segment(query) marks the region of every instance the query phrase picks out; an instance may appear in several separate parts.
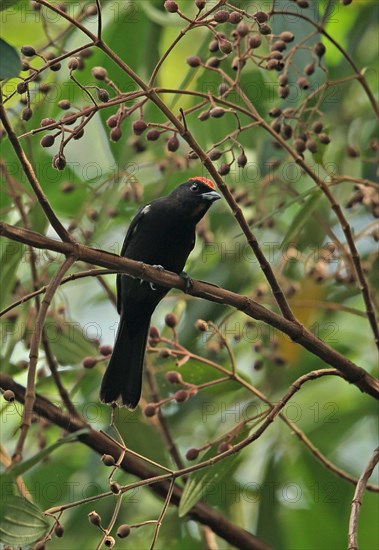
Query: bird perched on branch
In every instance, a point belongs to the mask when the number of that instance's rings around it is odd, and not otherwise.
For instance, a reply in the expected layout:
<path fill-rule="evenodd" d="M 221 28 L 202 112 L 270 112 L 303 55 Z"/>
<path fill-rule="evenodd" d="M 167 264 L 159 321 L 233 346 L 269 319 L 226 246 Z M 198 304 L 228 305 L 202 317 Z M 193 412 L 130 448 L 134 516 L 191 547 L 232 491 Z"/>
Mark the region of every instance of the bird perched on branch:
<path fill-rule="evenodd" d="M 121 252 L 122 256 L 186 276 L 183 270 L 187 259 L 194 246 L 196 225 L 209 209 L 213 202 L 222 197 L 215 191 L 215 186 L 212 181 L 203 177 L 195 177 L 176 187 L 168 196 L 157 199 L 141 208 L 134 217 L 128 229 Z M 107 403 L 115 402 L 120 406 L 125 406 L 132 410 L 137 406 L 141 395 L 143 363 L 151 316 L 158 304 L 170 289 L 124 275 L 120 273 L 117 277 L 117 308 L 120 315 L 120 322 L 112 355 L 102 381 L 100 393 L 101 401 Z"/>

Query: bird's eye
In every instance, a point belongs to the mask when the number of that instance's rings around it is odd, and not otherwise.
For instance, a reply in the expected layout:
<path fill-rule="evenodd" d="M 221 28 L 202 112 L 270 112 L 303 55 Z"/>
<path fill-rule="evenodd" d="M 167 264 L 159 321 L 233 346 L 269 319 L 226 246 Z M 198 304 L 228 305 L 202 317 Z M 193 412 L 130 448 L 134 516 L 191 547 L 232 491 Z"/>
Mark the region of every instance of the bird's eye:
<path fill-rule="evenodd" d="M 192 185 L 191 183 L 190 189 L 191 191 L 196 192 L 198 190 L 198 186 L 199 187 L 197 183 L 193 183 Z"/>

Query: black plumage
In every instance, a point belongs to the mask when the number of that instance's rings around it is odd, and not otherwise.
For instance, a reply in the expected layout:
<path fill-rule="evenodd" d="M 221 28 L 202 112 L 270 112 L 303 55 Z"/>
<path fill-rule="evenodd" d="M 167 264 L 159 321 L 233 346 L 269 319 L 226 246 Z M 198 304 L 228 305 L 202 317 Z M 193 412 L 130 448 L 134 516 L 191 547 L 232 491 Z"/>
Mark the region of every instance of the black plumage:
<path fill-rule="evenodd" d="M 199 177 L 191 179 L 175 188 L 168 196 L 154 200 L 140 209 L 129 226 L 120 255 L 145 263 L 162 267 L 166 270 L 181 274 L 187 259 L 194 246 L 196 225 L 204 215 L 214 201 L 220 198 L 213 183 L 206 178 Z M 151 316 L 158 304 L 167 293 L 169 289 L 138 280 L 125 275 L 117 275 L 117 308 L 120 315 L 120 321 L 112 355 L 102 381 L 100 393 L 101 401 L 107 403 L 115 402 L 119 405 L 134 409 L 138 404 L 141 395 L 143 363 Z"/>

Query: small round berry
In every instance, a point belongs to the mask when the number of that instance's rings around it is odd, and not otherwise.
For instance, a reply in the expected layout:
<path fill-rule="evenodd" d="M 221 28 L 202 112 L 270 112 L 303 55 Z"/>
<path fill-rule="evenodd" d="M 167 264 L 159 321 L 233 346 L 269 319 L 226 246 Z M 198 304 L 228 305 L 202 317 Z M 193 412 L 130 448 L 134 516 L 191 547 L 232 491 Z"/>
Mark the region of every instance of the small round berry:
<path fill-rule="evenodd" d="M 52 124 L 54 124 L 57 122 L 52 118 L 46 118 L 42 119 L 40 124 L 41 124 L 42 127 L 48 126 Z"/>
<path fill-rule="evenodd" d="M 229 20 L 228 18 L 229 23 L 234 24 L 239 24 L 242 20 L 242 15 L 238 12 L 234 11 L 229 14 Z"/>
<path fill-rule="evenodd" d="M 21 48 L 21 52 L 24 56 L 28 57 L 32 57 L 36 55 L 36 51 L 34 47 L 27 45 L 26 45 Z"/>
<path fill-rule="evenodd" d="M 3 398 L 8 402 L 13 402 L 15 399 L 15 395 L 13 391 L 9 389 L 8 389 L 3 392 Z"/>
<path fill-rule="evenodd" d="M 149 331 L 149 337 L 155 339 L 160 339 L 160 333 L 157 327 L 153 325 L 151 325 Z"/>
<path fill-rule="evenodd" d="M 148 131 L 146 135 L 146 139 L 149 141 L 154 141 L 158 140 L 160 136 L 160 132 L 159 131 L 155 129 L 152 129 Z"/>
<path fill-rule="evenodd" d="M 141 120 L 134 121 L 132 125 L 132 128 L 135 135 L 141 135 L 147 128 L 148 127 L 145 121 L 141 119 Z"/>
<path fill-rule="evenodd" d="M 176 152 L 178 150 L 180 143 L 179 145 L 179 141 L 175 133 L 167 142 L 167 147 L 168 151 L 172 152 Z"/>
<path fill-rule="evenodd" d="M 318 149 L 317 143 L 312 139 L 308 139 L 306 142 L 306 148 L 312 153 L 316 153 Z"/>
<path fill-rule="evenodd" d="M 260 36 L 261 35 L 255 34 L 249 38 L 249 44 L 250 48 L 255 49 L 259 47 L 261 45 L 262 41 L 262 40 Z"/>
<path fill-rule="evenodd" d="M 269 112 L 269 116 L 273 118 L 277 118 L 278 117 L 282 114 L 282 110 L 278 107 L 273 107 Z"/>
<path fill-rule="evenodd" d="M 187 460 L 195 460 L 198 458 L 199 454 L 199 450 L 195 448 L 192 448 L 188 449 L 185 456 L 186 456 Z"/>
<path fill-rule="evenodd" d="M 195 0 L 195 4 L 198 9 L 200 10 L 204 9 L 204 8 L 206 5 L 206 0 Z"/>
<path fill-rule="evenodd" d="M 22 120 L 26 121 L 30 120 L 33 114 L 33 112 L 31 108 L 27 107 L 22 110 Z"/>
<path fill-rule="evenodd" d="M 219 42 L 219 47 L 220 51 L 226 55 L 227 55 L 231 53 L 233 49 L 232 45 L 230 41 L 226 39 L 221 39 Z"/>
<path fill-rule="evenodd" d="M 119 526 L 117 530 L 117 536 L 120 538 L 124 538 L 128 537 L 131 531 L 131 529 L 129 525 L 127 524 L 123 524 Z"/>
<path fill-rule="evenodd" d="M 271 28 L 268 24 L 264 23 L 259 26 L 259 32 L 263 35 L 268 35 L 272 33 L 272 29 Z"/>
<path fill-rule="evenodd" d="M 230 171 L 230 165 L 226 163 L 222 163 L 219 169 L 218 168 L 218 173 L 223 176 L 228 174 Z"/>
<path fill-rule="evenodd" d="M 69 70 L 73 71 L 78 69 L 80 64 L 80 60 L 78 58 L 74 57 L 73 57 L 68 60 L 68 66 Z"/>
<path fill-rule="evenodd" d="M 306 90 L 309 88 L 309 84 L 308 80 L 304 77 L 299 77 L 297 81 L 298 85 L 301 89 Z"/>
<path fill-rule="evenodd" d="M 186 59 L 187 63 L 190 67 L 195 68 L 201 65 L 201 60 L 199 56 L 191 56 Z"/>
<path fill-rule="evenodd" d="M 170 13 L 174 13 L 178 12 L 179 8 L 176 2 L 172 0 L 166 0 L 164 3 L 164 8 Z"/>
<path fill-rule="evenodd" d="M 225 10 L 218 10 L 214 15 L 214 20 L 218 23 L 224 23 L 229 20 L 229 12 Z"/>
<path fill-rule="evenodd" d="M 66 160 L 64 155 L 62 154 L 55 154 L 52 161 L 52 166 L 56 169 L 61 171 L 64 170 L 64 169 L 66 165 Z"/>
<path fill-rule="evenodd" d="M 347 148 L 347 153 L 348 157 L 352 158 L 356 158 L 359 157 L 359 151 L 354 147 L 350 145 Z"/>
<path fill-rule="evenodd" d="M 45 148 L 51 147 L 53 144 L 54 146 L 55 138 L 53 135 L 49 134 L 46 135 L 41 138 L 40 142 L 41 146 Z"/>
<path fill-rule="evenodd" d="M 301 8 L 305 8 L 304 9 L 309 7 L 309 1 L 307 0 L 296 0 L 296 4 Z"/>
<path fill-rule="evenodd" d="M 189 392 L 186 390 L 178 390 L 174 395 L 174 397 L 177 403 L 182 403 L 188 400 L 189 396 Z"/>
<path fill-rule="evenodd" d="M 314 49 L 315 54 L 320 58 L 324 55 L 326 51 L 326 47 L 325 46 L 322 42 L 319 42 L 315 44 Z"/>
<path fill-rule="evenodd" d="M 280 86 L 279 89 L 279 97 L 283 99 L 285 99 L 289 96 L 289 92 L 290 92 L 289 88 L 286 84 L 286 86 Z"/>
<path fill-rule="evenodd" d="M 56 63 L 50 66 L 50 70 L 54 72 L 58 72 L 61 68 L 61 63 L 59 62 L 57 63 Z"/>
<path fill-rule="evenodd" d="M 101 460 L 105 466 L 109 466 L 110 467 L 115 466 L 115 460 L 113 456 L 108 454 L 104 454 L 103 456 L 102 454 Z"/>
<path fill-rule="evenodd" d="M 155 404 L 149 403 L 151 404 L 146 405 L 144 411 L 145 416 L 149 418 L 155 416 L 157 412 L 157 407 Z"/>
<path fill-rule="evenodd" d="M 285 87 L 283 86 L 287 86 L 288 82 L 288 75 L 286 74 L 282 74 L 281 76 L 280 74 L 278 81 L 280 86 Z"/>
<path fill-rule="evenodd" d="M 237 158 L 237 165 L 242 168 L 246 166 L 247 162 L 247 158 L 244 152 L 242 152 Z"/>
<path fill-rule="evenodd" d="M 205 332 L 208 331 L 208 324 L 206 321 L 201 319 L 197 319 L 195 323 L 195 328 L 201 332 Z"/>
<path fill-rule="evenodd" d="M 65 99 L 61 100 L 58 103 L 59 108 L 63 110 L 67 110 L 71 108 L 71 104 L 69 100 Z"/>
<path fill-rule="evenodd" d="M 176 371 L 170 371 L 166 373 L 166 380 L 171 384 L 181 384 L 183 381 L 181 374 Z"/>
<path fill-rule="evenodd" d="M 16 89 L 19 94 L 22 94 L 26 92 L 28 88 L 28 86 L 26 82 L 22 81 L 23 82 L 18 83 Z"/>
<path fill-rule="evenodd" d="M 104 89 L 98 89 L 97 92 L 97 96 L 100 101 L 104 103 L 106 103 L 109 101 L 110 97 L 108 91 Z"/>
<path fill-rule="evenodd" d="M 260 23 L 264 23 L 268 21 L 269 17 L 267 13 L 262 11 L 257 11 L 253 16 L 259 24 Z"/>
<path fill-rule="evenodd" d="M 223 152 L 217 149 L 212 149 L 209 153 L 208 155 L 210 159 L 214 161 L 219 159 L 222 156 Z"/>
<path fill-rule="evenodd" d="M 118 127 L 116 127 L 112 129 L 110 133 L 110 137 L 111 141 L 115 142 L 119 141 L 122 136 L 122 132 L 120 128 Z"/>
<path fill-rule="evenodd" d="M 104 543 L 106 547 L 111 548 L 115 545 L 115 539 L 111 536 L 106 536 L 104 540 Z"/>
<path fill-rule="evenodd" d="M 222 60 L 220 58 L 216 57 L 211 57 L 207 60 L 206 65 L 207 66 L 214 68 L 218 68 Z"/>
<path fill-rule="evenodd" d="M 320 133 L 318 137 L 321 143 L 326 145 L 330 143 L 330 139 L 328 135 L 325 133 Z"/>
<path fill-rule="evenodd" d="M 312 63 L 308 64 L 307 64 L 304 69 L 304 72 L 307 76 L 311 76 L 315 71 L 315 65 Z"/>
<path fill-rule="evenodd" d="M 104 356 L 110 356 L 113 350 L 112 346 L 108 345 L 101 345 L 99 349 L 100 354 Z"/>
<path fill-rule="evenodd" d="M 292 42 L 294 39 L 295 38 L 293 33 L 288 31 L 284 31 L 280 33 L 279 38 L 285 42 L 288 43 Z"/>
<path fill-rule="evenodd" d="M 63 536 L 64 532 L 64 528 L 62 524 L 58 523 L 57 523 L 54 528 L 54 532 L 57 537 L 60 538 Z"/>
<path fill-rule="evenodd" d="M 94 357 L 88 356 L 90 357 L 85 357 L 82 362 L 83 367 L 87 369 L 90 369 L 97 365 L 97 359 Z"/>
<path fill-rule="evenodd" d="M 101 524 L 101 518 L 99 514 L 95 511 L 91 511 L 88 515 L 88 520 L 89 518 L 90 523 L 96 526 L 100 526 Z"/>
<path fill-rule="evenodd" d="M 108 76 L 107 70 L 103 67 L 99 66 L 96 66 L 92 68 L 91 73 L 93 77 L 97 80 L 102 81 L 104 81 Z"/>
<path fill-rule="evenodd" d="M 306 146 L 305 142 L 301 139 L 296 139 L 294 142 L 294 146 L 296 150 L 298 153 L 302 153 L 305 151 L 306 147 Z"/>
<path fill-rule="evenodd" d="M 166 326 L 170 328 L 174 328 L 177 326 L 178 322 L 176 315 L 173 313 L 168 313 L 165 317 L 165 322 Z"/>
<path fill-rule="evenodd" d="M 111 482 L 110 484 L 110 488 L 113 493 L 115 494 L 119 494 L 121 490 L 121 485 L 119 483 L 115 482 Z"/>
<path fill-rule="evenodd" d="M 231 449 L 232 447 L 231 443 L 224 441 L 218 447 L 218 452 L 221 453 L 225 452 Z"/>
<path fill-rule="evenodd" d="M 312 126 L 312 131 L 315 133 L 320 134 L 323 129 L 323 124 L 321 120 L 317 120 L 319 121 L 315 121 Z"/>
<path fill-rule="evenodd" d="M 107 126 L 111 128 L 115 128 L 117 126 L 119 118 L 117 114 L 115 115 L 111 115 L 106 121 Z"/>
<path fill-rule="evenodd" d="M 210 116 L 213 118 L 220 118 L 225 115 L 225 111 L 223 108 L 219 107 L 215 107 L 210 110 Z"/>

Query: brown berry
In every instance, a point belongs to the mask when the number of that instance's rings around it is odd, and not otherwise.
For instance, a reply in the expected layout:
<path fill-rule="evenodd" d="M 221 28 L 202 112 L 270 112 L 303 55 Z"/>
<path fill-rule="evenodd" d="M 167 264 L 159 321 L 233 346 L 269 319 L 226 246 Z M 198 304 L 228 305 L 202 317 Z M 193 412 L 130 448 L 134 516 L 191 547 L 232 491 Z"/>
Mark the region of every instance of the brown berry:
<path fill-rule="evenodd" d="M 264 23 L 259 26 L 259 32 L 263 35 L 268 35 L 272 33 L 272 29 L 271 28 L 268 24 Z"/>
<path fill-rule="evenodd" d="M 61 171 L 62 169 L 63 171 L 66 165 L 66 160 L 64 155 L 62 154 L 55 154 L 52 161 L 52 166 L 56 169 Z"/>
<path fill-rule="evenodd" d="M 104 540 L 104 543 L 106 547 L 111 548 L 113 547 L 115 543 L 115 539 L 111 536 L 106 536 Z"/>
<path fill-rule="evenodd" d="M 174 395 L 174 397 L 177 403 L 182 403 L 188 400 L 190 394 L 189 393 L 187 390 L 178 390 Z"/>
<path fill-rule="evenodd" d="M 253 16 L 259 24 L 260 23 L 264 23 L 268 21 L 269 17 L 267 13 L 262 11 L 257 11 Z"/>
<path fill-rule="evenodd" d="M 330 143 L 330 139 L 328 135 L 324 133 L 320 133 L 318 137 L 321 143 L 326 145 Z"/>
<path fill-rule="evenodd" d="M 326 50 L 325 45 L 321 42 L 319 42 L 315 44 L 314 49 L 315 54 L 320 58 L 325 54 Z"/>
<path fill-rule="evenodd" d="M 50 70 L 54 72 L 58 72 L 61 68 L 61 63 L 59 62 L 57 63 L 56 63 L 50 66 Z"/>
<path fill-rule="evenodd" d="M 218 447 L 218 452 L 221 453 L 225 452 L 231 449 L 232 447 L 231 443 L 224 441 Z"/>
<path fill-rule="evenodd" d="M 187 460 L 195 460 L 198 458 L 199 454 L 199 450 L 195 448 L 192 448 L 188 449 L 185 456 L 186 456 Z"/>
<path fill-rule="evenodd" d="M 28 88 L 28 86 L 26 82 L 22 81 L 23 82 L 18 83 L 16 89 L 19 94 L 22 94 L 26 92 Z"/>
<path fill-rule="evenodd" d="M 141 120 L 134 121 L 132 125 L 132 128 L 135 135 L 141 135 L 147 128 L 148 127 L 145 121 L 141 119 Z"/>
<path fill-rule="evenodd" d="M 309 88 L 309 81 L 304 77 L 299 77 L 297 81 L 298 84 L 300 88 L 305 90 Z"/>
<path fill-rule="evenodd" d="M 157 411 L 157 407 L 155 404 L 151 404 L 151 403 L 145 406 L 144 413 L 147 418 L 155 416 L 155 415 Z"/>
<path fill-rule="evenodd" d="M 98 89 L 97 92 L 97 96 L 100 101 L 104 103 L 106 103 L 109 101 L 110 97 L 108 91 L 104 89 Z"/>
<path fill-rule="evenodd" d="M 27 45 L 26 45 L 21 48 L 21 52 L 24 56 L 28 57 L 32 57 L 36 55 L 36 51 L 34 47 Z"/>
<path fill-rule="evenodd" d="M 213 68 L 218 68 L 221 62 L 221 59 L 217 57 L 211 57 L 207 60 L 206 65 Z"/>
<path fill-rule="evenodd" d="M 260 36 L 261 35 L 255 34 L 249 38 L 249 47 L 253 49 L 255 49 L 259 47 L 261 45 L 262 41 L 262 40 Z"/>
<path fill-rule="evenodd" d="M 306 148 L 312 153 L 316 153 L 318 149 L 317 143 L 312 139 L 308 139 L 306 142 Z"/>
<path fill-rule="evenodd" d="M 43 136 L 41 140 L 40 141 L 41 146 L 45 148 L 51 147 L 54 143 L 55 142 L 55 138 L 53 135 L 49 134 L 44 136 Z"/>
<path fill-rule="evenodd" d="M 172 152 L 176 152 L 178 150 L 180 143 L 179 145 L 179 140 L 176 134 L 174 134 L 167 142 L 167 147 L 168 151 Z"/>
<path fill-rule="evenodd" d="M 195 4 L 197 8 L 201 11 L 206 5 L 206 0 L 195 0 Z"/>
<path fill-rule="evenodd" d="M 91 511 L 88 515 L 88 520 L 89 518 L 90 523 L 96 526 L 100 526 L 101 524 L 101 518 L 99 514 L 95 511 Z"/>
<path fill-rule="evenodd" d="M 171 328 L 175 328 L 177 325 L 178 321 L 176 315 L 173 313 L 168 313 L 165 317 L 165 325 Z"/>
<path fill-rule="evenodd" d="M 58 101 L 58 106 L 63 110 L 67 110 L 71 108 L 71 104 L 69 100 L 65 99 Z"/>
<path fill-rule="evenodd" d="M 88 356 L 90 357 L 85 357 L 82 362 L 84 368 L 90 369 L 97 365 L 97 359 L 94 357 Z"/>
<path fill-rule="evenodd" d="M 69 70 L 73 71 L 74 70 L 78 69 L 80 64 L 80 60 L 78 58 L 74 57 L 73 57 L 68 60 L 68 66 Z"/>
<path fill-rule="evenodd" d="M 219 159 L 222 156 L 223 152 L 217 149 L 212 149 L 209 153 L 208 155 L 210 159 L 214 161 Z"/>
<path fill-rule="evenodd" d="M 3 392 L 3 398 L 8 402 L 13 402 L 15 399 L 15 395 L 13 391 L 9 389 L 8 389 Z"/>
<path fill-rule="evenodd" d="M 312 126 L 312 131 L 317 134 L 318 134 L 322 131 L 323 127 L 323 124 L 321 120 L 317 120 L 319 121 L 315 121 Z"/>
<path fill-rule="evenodd" d="M 297 5 L 302 8 L 308 8 L 309 6 L 309 1 L 307 0 L 296 0 Z"/>
<path fill-rule="evenodd" d="M 228 18 L 229 23 L 234 24 L 238 24 L 240 23 L 242 19 L 242 15 L 238 12 L 234 11 L 229 14 L 229 20 Z"/>
<path fill-rule="evenodd" d="M 230 165 L 226 163 L 222 163 L 219 169 L 218 168 L 218 173 L 223 176 L 228 174 L 230 171 Z"/>
<path fill-rule="evenodd" d="M 171 0 L 166 0 L 164 3 L 164 8 L 170 13 L 176 13 L 178 10 L 179 9 L 177 4 L 175 1 Z"/>
<path fill-rule="evenodd" d="M 146 135 L 146 139 L 149 141 L 154 141 L 158 140 L 160 136 L 160 132 L 159 131 L 155 129 L 152 129 L 148 131 Z"/>
<path fill-rule="evenodd" d="M 237 158 L 237 165 L 242 168 L 246 166 L 247 162 L 247 158 L 244 152 L 241 152 L 239 156 Z"/>
<path fill-rule="evenodd" d="M 56 121 L 52 118 L 45 118 L 41 120 L 41 126 L 44 127 L 55 123 Z"/>
<path fill-rule="evenodd" d="M 201 65 L 201 60 L 199 56 L 191 56 L 187 58 L 187 63 L 190 67 L 195 68 Z"/>
<path fill-rule="evenodd" d="M 294 39 L 295 38 L 293 33 L 288 31 L 284 31 L 280 33 L 279 38 L 285 42 L 288 43 L 292 42 Z"/>
<path fill-rule="evenodd" d="M 115 465 L 115 460 L 113 456 L 108 454 L 104 454 L 103 456 L 102 454 L 101 460 L 103 463 L 105 465 L 110 467 Z"/>
<path fill-rule="evenodd" d="M 286 84 L 286 86 L 280 86 L 279 89 L 279 97 L 283 99 L 286 99 L 289 95 L 289 88 Z"/>
<path fill-rule="evenodd" d="M 27 107 L 22 110 L 22 120 L 26 121 L 30 120 L 33 114 L 33 112 L 31 108 Z"/>
<path fill-rule="evenodd" d="M 115 494 L 119 494 L 121 490 L 121 485 L 119 483 L 115 482 L 111 482 L 110 484 L 110 488 L 113 493 Z"/>
<path fill-rule="evenodd" d="M 304 73 L 308 76 L 312 75 L 315 71 L 315 65 L 312 63 L 308 64 L 307 64 L 304 69 Z"/>
<path fill-rule="evenodd" d="M 215 107 L 210 110 L 210 116 L 214 118 L 220 118 L 225 115 L 225 111 L 223 108 L 219 107 Z"/>
<path fill-rule="evenodd" d="M 112 346 L 108 345 L 101 345 L 99 349 L 100 354 L 104 356 L 108 356 L 112 353 L 113 349 Z"/>
<path fill-rule="evenodd" d="M 347 147 L 347 155 L 351 158 L 355 158 L 359 157 L 359 151 L 354 147 L 350 145 L 348 146 Z"/>
<path fill-rule="evenodd" d="M 296 150 L 298 153 L 302 153 L 305 151 L 306 147 L 306 146 L 305 142 L 301 139 L 296 139 L 294 142 L 294 146 Z"/>
<path fill-rule="evenodd" d="M 181 384 L 183 381 L 181 374 L 176 371 L 170 371 L 166 373 L 166 380 L 171 384 Z"/>
<path fill-rule="evenodd" d="M 120 538 L 124 538 L 128 537 L 131 531 L 131 529 L 129 525 L 127 524 L 123 524 L 119 526 L 117 530 L 117 536 Z"/>
<path fill-rule="evenodd" d="M 110 133 L 110 139 L 114 142 L 115 142 L 119 141 L 122 135 L 122 132 L 120 128 L 118 127 L 116 127 L 112 129 Z"/>
<path fill-rule="evenodd" d="M 214 20 L 219 23 L 225 23 L 229 18 L 229 12 L 225 10 L 218 10 L 214 15 Z"/>
<path fill-rule="evenodd" d="M 99 66 L 94 66 L 91 71 L 92 75 L 95 79 L 100 81 L 104 81 L 108 76 L 107 70 L 103 67 Z"/>
<path fill-rule="evenodd" d="M 286 74 L 282 74 L 281 76 L 280 74 L 278 81 L 280 86 L 285 87 L 283 86 L 287 86 L 288 82 L 288 75 Z"/>
<path fill-rule="evenodd" d="M 227 55 L 231 53 L 233 49 L 232 45 L 230 41 L 226 39 L 221 39 L 219 42 L 219 48 L 221 52 Z"/>
<path fill-rule="evenodd" d="M 62 524 L 58 523 L 57 523 L 54 528 L 54 532 L 57 537 L 60 538 L 63 536 L 64 532 L 64 528 Z"/>

